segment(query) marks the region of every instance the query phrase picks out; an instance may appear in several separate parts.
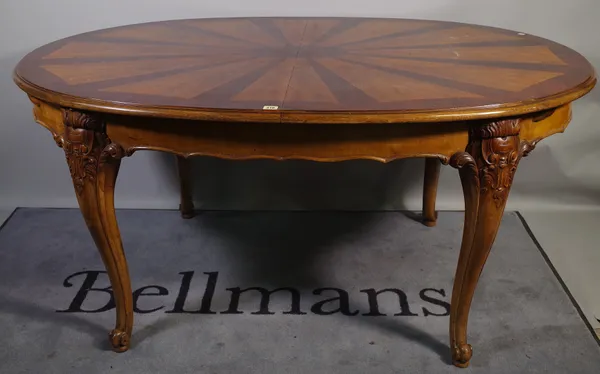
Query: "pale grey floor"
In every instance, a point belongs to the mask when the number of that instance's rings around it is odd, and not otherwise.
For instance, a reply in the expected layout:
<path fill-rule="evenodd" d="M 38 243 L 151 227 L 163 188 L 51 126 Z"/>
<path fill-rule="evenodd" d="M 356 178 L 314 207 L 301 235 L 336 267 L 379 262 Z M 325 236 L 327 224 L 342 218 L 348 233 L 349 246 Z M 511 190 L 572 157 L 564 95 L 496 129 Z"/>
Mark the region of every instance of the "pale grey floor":
<path fill-rule="evenodd" d="M 151 211 L 121 210 L 117 213 L 127 251 L 134 289 L 149 285 L 164 290 L 136 301 L 139 308 L 152 311 L 135 315 L 134 349 L 120 356 L 107 350 L 106 333 L 114 322 L 114 311 L 57 313 L 51 311 L 70 309 L 83 283 L 81 274 L 103 268 L 77 209 L 19 209 L 0 233 L 0 293 L 4 302 L 0 303 L 0 373 L 212 373 L 328 373 L 363 373 L 376 374 L 405 373 L 599 373 L 600 348 L 524 227 L 517 213 L 507 212 L 474 299 L 469 335 L 476 352 L 470 368 L 462 371 L 450 365 L 448 351 L 448 316 L 440 306 L 419 301 L 422 290 L 439 290 L 438 299 L 448 301 L 462 230 L 462 212 L 440 212 L 438 224 L 433 230 L 399 212 L 206 212 L 191 220 L 182 221 L 177 211 Z M 317 316 L 312 306 L 327 295 L 317 296 L 313 289 L 334 286 L 349 294 L 349 307 L 359 312 L 373 309 L 365 298 L 360 298 L 362 287 L 380 290 L 398 286 L 408 295 L 402 310 L 413 313 L 398 315 L 398 298 L 380 297 L 378 306 L 386 316 L 367 314 Z M 289 296 L 278 294 L 267 305 L 271 315 L 254 315 L 260 298 L 255 292 L 240 301 L 241 314 L 224 312 L 231 307 L 230 287 L 253 287 L 295 287 L 302 315 L 289 315 Z M 166 314 L 183 292 L 187 311 L 197 310 L 205 302 L 207 274 L 217 275 L 209 303 L 215 314 Z M 91 292 L 85 296 L 84 309 L 99 308 L 109 300 L 105 292 Z M 181 291 L 181 272 L 196 272 L 188 292 Z M 96 290 L 107 286 L 106 275 L 93 281 Z M 438 314 L 427 316 L 424 307 Z"/>
<path fill-rule="evenodd" d="M 554 211 L 521 211 L 522 215 L 545 252 L 577 302 L 588 320 L 600 337 L 600 291 L 598 287 L 600 283 L 600 250 L 598 246 L 600 242 L 600 211 L 571 211 L 562 209 Z M 0 213 L 0 226 L 12 213 L 15 208 L 1 208 Z"/>
<path fill-rule="evenodd" d="M 521 213 L 540 244 L 581 308 L 589 322 L 600 336 L 600 274 L 600 249 L 598 243 L 600 243 L 600 211 L 571 211 L 549 212 L 536 212 L 530 211 Z"/>
<path fill-rule="evenodd" d="M 12 213 L 14 210 L 14 208 L 4 208 L 0 209 L 0 225 L 2 225 L 5 221 Z"/>

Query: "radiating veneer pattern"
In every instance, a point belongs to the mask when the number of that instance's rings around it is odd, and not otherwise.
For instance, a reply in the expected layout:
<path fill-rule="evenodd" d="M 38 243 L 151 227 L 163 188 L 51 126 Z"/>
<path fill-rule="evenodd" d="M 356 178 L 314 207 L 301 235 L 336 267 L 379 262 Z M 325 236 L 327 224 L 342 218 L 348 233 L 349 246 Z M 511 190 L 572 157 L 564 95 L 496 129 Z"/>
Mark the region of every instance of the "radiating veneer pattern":
<path fill-rule="evenodd" d="M 571 103 L 591 90 L 596 83 L 595 72 L 584 57 L 562 45 L 518 32 L 458 23 L 414 20 L 353 18 L 241 18 L 167 21 L 126 26 L 82 34 L 46 45 L 27 55 L 15 69 L 14 79 L 34 103 L 34 119 L 52 132 L 55 142 L 64 149 L 80 208 L 109 274 L 117 311 L 116 325 L 109 338 L 116 352 L 128 350 L 133 326 L 132 294 L 128 270 L 114 210 L 114 190 L 121 159 L 143 149 L 177 154 L 181 191 L 180 211 L 186 219 L 194 216 L 189 157 L 203 155 L 237 160 L 264 158 L 279 160 L 300 159 L 328 162 L 361 159 L 385 162 L 411 157 L 427 157 L 424 184 L 424 224 L 435 226 L 435 198 L 441 162 L 458 168 L 465 196 L 465 218 L 463 238 L 454 282 L 450 318 L 450 350 L 455 366 L 467 367 L 474 352 L 467 340 L 468 316 L 476 285 L 496 236 L 518 165 L 544 138 L 564 131 L 571 120 Z"/>

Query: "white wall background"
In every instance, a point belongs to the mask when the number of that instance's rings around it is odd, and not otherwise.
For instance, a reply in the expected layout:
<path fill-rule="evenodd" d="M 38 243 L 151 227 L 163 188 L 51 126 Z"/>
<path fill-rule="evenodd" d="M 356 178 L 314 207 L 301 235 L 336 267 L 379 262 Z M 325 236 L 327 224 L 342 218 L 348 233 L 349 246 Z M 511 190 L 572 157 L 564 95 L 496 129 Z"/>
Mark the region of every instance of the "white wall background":
<path fill-rule="evenodd" d="M 75 207 L 76 201 L 62 150 L 58 149 L 47 131 L 33 122 L 30 101 L 12 82 L 12 69 L 27 52 L 46 43 L 78 33 L 125 24 L 169 19 L 238 16 L 343 16 L 435 19 L 474 23 L 511 29 L 552 39 L 583 53 L 600 72 L 600 0 L 429 0 L 425 1 L 403 0 L 252 0 L 206 1 L 196 0 L 103 0 L 0 0 L 0 208 L 19 206 Z M 196 176 L 195 198 L 198 207 L 220 209 L 420 209 L 423 160 L 403 160 L 386 165 L 363 161 L 328 164 L 294 161 L 287 162 L 259 161 L 235 162 L 197 157 L 194 161 Z M 600 130 L 600 87 L 575 104 L 574 118 L 566 133 L 548 138 L 521 164 L 507 209 L 544 209 L 553 208 L 600 209 Z M 172 156 L 148 152 L 139 152 L 123 162 L 116 193 L 117 208 L 176 208 L 178 203 L 177 181 Z M 442 209 L 462 209 L 463 205 L 458 176 L 453 168 L 444 167 L 437 206 Z"/>

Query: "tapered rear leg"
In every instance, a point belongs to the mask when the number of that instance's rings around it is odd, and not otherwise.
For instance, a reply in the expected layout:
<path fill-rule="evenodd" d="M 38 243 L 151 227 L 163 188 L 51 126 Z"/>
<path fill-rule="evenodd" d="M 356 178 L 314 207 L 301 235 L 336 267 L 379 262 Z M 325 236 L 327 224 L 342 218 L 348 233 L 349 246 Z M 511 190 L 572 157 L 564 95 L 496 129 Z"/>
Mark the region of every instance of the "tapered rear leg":
<path fill-rule="evenodd" d="M 425 167 L 423 195 L 423 224 L 429 227 L 435 226 L 437 221 L 436 202 L 437 191 L 441 164 L 440 160 L 436 158 L 426 158 Z"/>
<path fill-rule="evenodd" d="M 178 173 L 180 184 L 180 203 L 179 207 L 181 215 L 184 219 L 188 219 L 193 218 L 195 214 L 194 209 L 192 194 L 191 167 L 189 159 L 182 156 L 177 156 Z"/>

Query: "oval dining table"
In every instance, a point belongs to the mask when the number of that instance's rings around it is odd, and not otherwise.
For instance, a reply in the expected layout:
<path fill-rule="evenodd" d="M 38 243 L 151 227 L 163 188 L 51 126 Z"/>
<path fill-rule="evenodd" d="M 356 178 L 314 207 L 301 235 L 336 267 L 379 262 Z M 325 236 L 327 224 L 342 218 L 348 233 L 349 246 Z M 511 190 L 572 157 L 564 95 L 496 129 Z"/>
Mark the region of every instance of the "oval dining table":
<path fill-rule="evenodd" d="M 114 350 L 121 353 L 129 348 L 133 325 L 132 288 L 114 209 L 114 189 L 121 160 L 139 150 L 165 151 L 177 156 L 181 185 L 181 211 L 184 217 L 193 216 L 188 157 L 203 155 L 235 160 L 266 158 L 277 160 L 300 159 L 322 162 L 367 159 L 383 162 L 416 157 L 425 158 L 423 223 L 434 227 L 436 220 L 435 203 L 440 164 L 458 168 L 464 194 L 465 209 L 464 230 L 452 291 L 449 330 L 449 352 L 456 367 L 468 367 L 473 351 L 467 340 L 468 315 L 478 280 L 494 241 L 518 164 L 542 139 L 565 130 L 571 120 L 572 102 L 588 93 L 596 83 L 594 68 L 582 55 L 562 45 L 521 32 L 468 24 L 425 20 L 353 18 L 273 18 L 267 17 L 172 20 L 123 26 L 84 33 L 42 46 L 23 58 L 14 71 L 14 81 L 32 100 L 35 120 L 50 131 L 59 147 L 63 148 L 80 208 L 109 275 L 116 303 L 116 325 L 109 335 Z"/>

